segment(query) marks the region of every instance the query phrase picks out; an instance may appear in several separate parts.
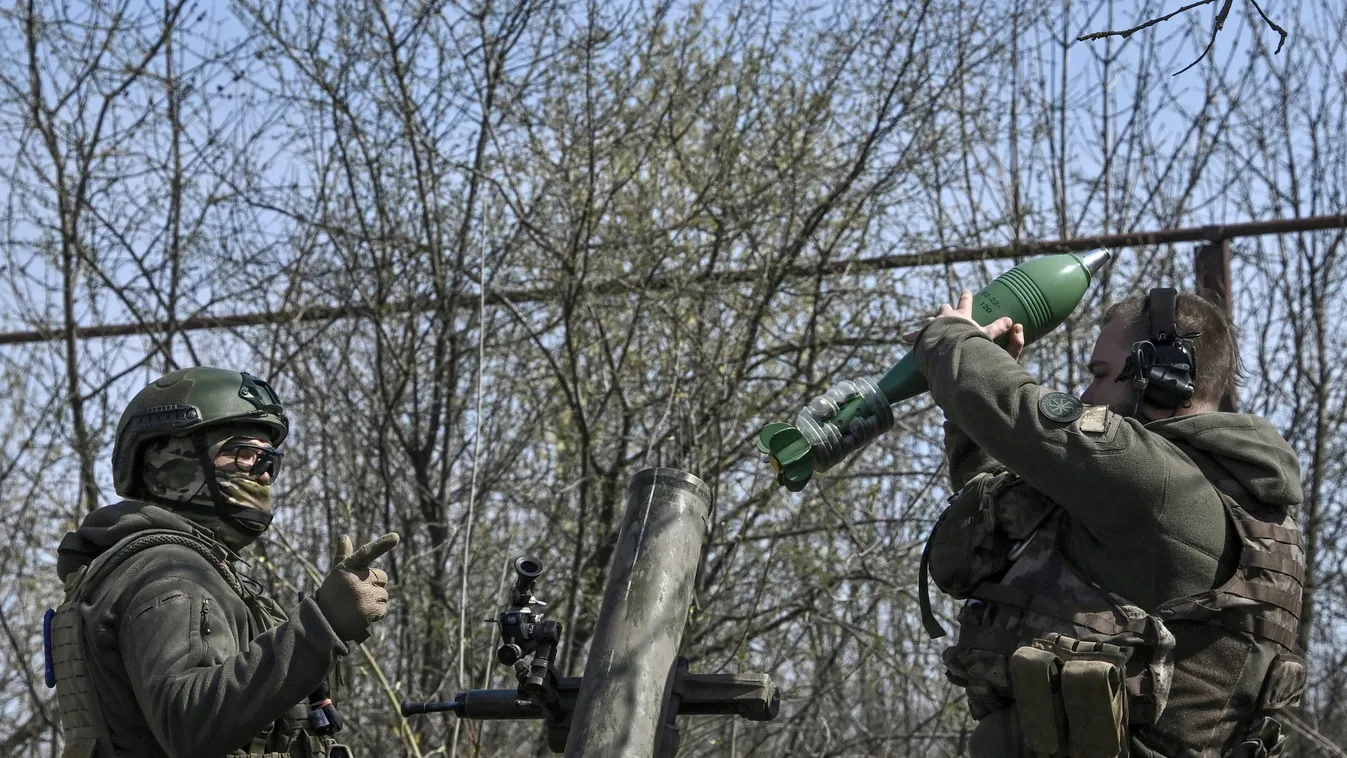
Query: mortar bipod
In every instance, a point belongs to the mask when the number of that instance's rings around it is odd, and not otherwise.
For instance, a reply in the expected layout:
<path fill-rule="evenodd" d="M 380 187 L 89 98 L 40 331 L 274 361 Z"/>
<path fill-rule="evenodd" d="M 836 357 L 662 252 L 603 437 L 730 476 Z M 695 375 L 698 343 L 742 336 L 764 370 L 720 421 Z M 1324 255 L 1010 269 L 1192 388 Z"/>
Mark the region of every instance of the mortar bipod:
<path fill-rule="evenodd" d="M 542 719 L 545 723 L 548 746 L 555 754 L 564 752 L 581 677 L 563 677 L 554 680 L 553 690 L 559 709 L 549 709 L 537 701 L 521 697 L 518 689 L 483 689 L 459 693 L 452 702 L 403 702 L 401 712 L 405 716 L 437 712 L 452 712 L 462 719 L 483 720 L 527 720 Z M 751 721 L 766 721 L 774 719 L 779 710 L 779 691 L 767 674 L 691 674 L 687 672 L 687 660 L 680 657 L 672 677 L 670 705 L 676 705 L 677 716 L 735 715 Z M 666 719 L 659 757 L 675 755 L 677 747 L 677 733 L 671 719 Z"/>
<path fill-rule="evenodd" d="M 515 689 L 482 689 L 460 693 L 451 701 L 401 703 L 403 717 L 436 712 L 450 712 L 465 720 L 543 720 L 549 749 L 555 753 L 564 753 L 583 677 L 557 677 L 553 663 L 561 640 L 562 625 L 555 620 L 545 619 L 539 609 L 547 605 L 532 595 L 533 585 L 542 571 L 541 561 L 528 555 L 515 560 L 517 578 L 508 608 L 492 621 L 500 624 L 504 644 L 497 650 L 497 663 L 512 667 L 520 685 Z M 657 746 L 651 745 L 657 758 L 672 758 L 676 753 L 679 741 L 675 718 L 680 715 L 735 715 L 751 721 L 771 721 L 779 711 L 779 691 L 767 674 L 690 674 L 686 658 L 678 657 L 671 671 L 666 686 L 661 730 Z"/>

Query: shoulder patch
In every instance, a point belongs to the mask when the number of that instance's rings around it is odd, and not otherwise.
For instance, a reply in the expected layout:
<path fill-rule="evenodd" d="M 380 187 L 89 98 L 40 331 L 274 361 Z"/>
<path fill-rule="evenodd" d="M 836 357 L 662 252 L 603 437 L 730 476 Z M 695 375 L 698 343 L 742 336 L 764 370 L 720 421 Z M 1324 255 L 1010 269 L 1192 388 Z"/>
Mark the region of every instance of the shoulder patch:
<path fill-rule="evenodd" d="M 1061 392 L 1050 392 L 1041 398 L 1039 404 L 1039 411 L 1045 418 L 1058 423 L 1069 423 L 1082 416 L 1083 404 L 1074 396 Z"/>
<path fill-rule="evenodd" d="M 1104 433 L 1107 429 L 1109 412 L 1109 407 L 1105 405 L 1089 405 L 1084 407 L 1080 419 L 1079 427 L 1081 432 L 1097 434 Z"/>

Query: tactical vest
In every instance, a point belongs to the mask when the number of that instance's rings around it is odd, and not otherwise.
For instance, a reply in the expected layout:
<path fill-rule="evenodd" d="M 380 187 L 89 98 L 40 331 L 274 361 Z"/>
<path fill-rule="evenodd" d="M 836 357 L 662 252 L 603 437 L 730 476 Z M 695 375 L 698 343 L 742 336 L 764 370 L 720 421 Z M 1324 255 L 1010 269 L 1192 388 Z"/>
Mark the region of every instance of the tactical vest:
<path fill-rule="evenodd" d="M 1059 550 L 1058 535 L 1064 512 L 1011 472 L 978 474 L 954 497 L 934 529 L 924 558 L 938 587 L 966 602 L 959 614 L 960 631 L 955 644 L 942 653 L 950 681 L 966 689 L 971 713 L 977 719 L 1016 703 L 1028 749 L 1047 755 L 1127 755 L 1129 731 L 1156 723 L 1164 710 L 1173 673 L 1171 656 L 1175 641 L 1164 621 L 1200 621 L 1250 636 L 1247 665 L 1263 673 L 1258 691 L 1234 694 L 1231 702 L 1253 703 L 1244 743 L 1231 756 L 1276 755 L 1284 738 L 1273 716 L 1278 710 L 1297 701 L 1306 683 L 1304 661 L 1292 653 L 1300 605 L 1303 558 L 1294 519 L 1282 513 L 1273 522 L 1244 507 L 1216 483 L 1222 502 L 1241 542 L 1240 560 L 1230 580 L 1209 592 L 1168 601 L 1149 613 L 1084 578 Z M 1078 725 L 1069 711 L 1076 706 L 1083 714 Z M 1090 716 L 1082 702 L 1097 705 Z"/>
<path fill-rule="evenodd" d="M 110 730 L 99 703 L 86 656 L 84 610 L 94 591 L 121 565 L 141 551 L 166 544 L 191 548 L 207 560 L 249 609 L 250 634 L 254 636 L 286 620 L 282 611 L 268 597 L 248 592 L 221 547 L 197 536 L 172 529 L 143 530 L 127 537 L 66 577 L 64 602 L 54 611 L 48 611 L 46 640 L 49 684 L 57 689 L 59 717 L 64 737 L 63 758 L 91 758 L 112 755 Z M 253 738 L 249 747 L 230 752 L 229 756 L 268 758 L 308 758 L 349 756 L 349 750 L 313 733 L 307 725 L 308 706 L 299 703 L 280 719 L 289 743 L 284 752 L 267 751 L 275 724 Z"/>

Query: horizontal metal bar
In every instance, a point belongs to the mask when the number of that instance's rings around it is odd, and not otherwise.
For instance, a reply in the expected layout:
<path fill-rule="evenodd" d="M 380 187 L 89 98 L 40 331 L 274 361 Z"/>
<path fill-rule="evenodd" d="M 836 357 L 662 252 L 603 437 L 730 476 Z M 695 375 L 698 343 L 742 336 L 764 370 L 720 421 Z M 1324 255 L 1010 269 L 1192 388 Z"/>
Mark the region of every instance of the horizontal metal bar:
<path fill-rule="evenodd" d="M 1249 237 L 1347 228 L 1347 214 L 1182 228 L 1043 241 L 1027 241 L 987 247 L 948 248 L 913 254 L 898 254 L 787 267 L 783 273 L 786 278 L 804 278 L 982 260 L 992 260 L 1049 253 L 1081 251 L 1099 247 L 1118 248 L 1189 242 L 1206 242 Z M 106 325 L 80 326 L 74 329 L 76 339 L 102 338 L 166 332 L 171 328 L 176 332 L 255 326 L 296 324 L 397 313 L 434 311 L 436 303 L 426 298 L 374 308 L 363 306 L 312 307 L 292 310 L 212 316 L 196 316 L 171 322 L 167 319 Z M 769 271 L 765 268 L 705 272 L 686 277 L 662 276 L 643 280 L 623 278 L 606 279 L 587 288 L 594 294 L 619 294 L 643 291 L 664 291 L 701 284 L 726 284 L 756 281 Z M 522 288 L 506 290 L 487 290 L 487 306 L 555 301 L 563 295 L 558 288 Z M 41 329 L 0 333 L 0 346 L 36 343 L 65 338 L 68 327 L 51 326 Z M 481 296 L 475 292 L 460 293 L 455 308 L 476 307 Z"/>

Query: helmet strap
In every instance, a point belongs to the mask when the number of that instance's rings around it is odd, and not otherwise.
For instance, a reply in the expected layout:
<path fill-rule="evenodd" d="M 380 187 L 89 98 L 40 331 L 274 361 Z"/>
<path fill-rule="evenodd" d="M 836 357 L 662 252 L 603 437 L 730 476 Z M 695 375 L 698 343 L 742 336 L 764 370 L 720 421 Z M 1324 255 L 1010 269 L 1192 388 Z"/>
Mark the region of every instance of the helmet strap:
<path fill-rule="evenodd" d="M 247 533 L 258 534 L 267 529 L 272 519 L 272 514 L 249 508 L 244 508 L 231 503 L 224 497 L 215 474 L 214 462 L 210 454 L 206 437 L 202 432 L 192 435 L 193 444 L 202 468 L 204 477 L 218 516 L 221 520 Z"/>

